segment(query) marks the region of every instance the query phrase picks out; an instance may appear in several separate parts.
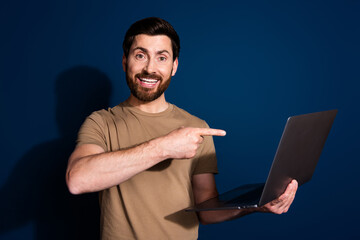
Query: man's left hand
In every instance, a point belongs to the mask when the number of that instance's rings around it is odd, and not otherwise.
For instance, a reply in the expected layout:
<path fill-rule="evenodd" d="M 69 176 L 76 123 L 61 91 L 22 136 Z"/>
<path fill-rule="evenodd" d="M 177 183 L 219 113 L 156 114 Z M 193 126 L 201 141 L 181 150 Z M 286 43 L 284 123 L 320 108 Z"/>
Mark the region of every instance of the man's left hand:
<path fill-rule="evenodd" d="M 263 206 L 259 207 L 258 211 L 263 212 L 268 212 L 278 214 L 286 213 L 289 209 L 295 197 L 296 192 L 298 187 L 298 183 L 294 178 L 289 184 L 286 189 L 284 193 L 276 199 L 268 203 Z"/>

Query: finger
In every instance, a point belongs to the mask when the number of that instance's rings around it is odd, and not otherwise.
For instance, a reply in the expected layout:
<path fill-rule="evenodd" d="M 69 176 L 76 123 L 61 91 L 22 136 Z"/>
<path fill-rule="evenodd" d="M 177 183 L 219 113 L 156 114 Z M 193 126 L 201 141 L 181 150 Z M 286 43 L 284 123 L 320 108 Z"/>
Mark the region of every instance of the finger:
<path fill-rule="evenodd" d="M 199 135 L 204 136 L 224 136 L 226 135 L 226 131 L 220 129 L 204 128 L 196 128 L 195 130 Z"/>
<path fill-rule="evenodd" d="M 292 203 L 295 197 L 296 191 L 297 193 L 298 184 L 296 180 L 292 180 L 290 184 L 288 186 L 286 190 L 287 195 L 288 193 L 288 199 L 287 197 L 288 202 Z"/>
<path fill-rule="evenodd" d="M 204 137 L 200 135 L 198 141 L 199 145 L 200 144 L 204 141 Z"/>
<path fill-rule="evenodd" d="M 284 212 L 288 211 L 295 197 L 296 192 L 298 187 L 298 184 L 296 180 L 292 180 L 292 181 L 288 186 L 284 194 L 284 202 L 282 206 L 282 207 L 284 210 Z"/>
<path fill-rule="evenodd" d="M 297 191 L 298 185 L 297 181 L 294 178 L 288 185 L 284 193 L 282 194 L 285 195 L 285 194 L 290 196 L 291 195 L 295 195 L 296 191 Z"/>
<path fill-rule="evenodd" d="M 298 188 L 298 183 L 295 179 L 290 183 L 292 184 L 291 195 L 291 204 L 295 198 L 296 193 Z"/>

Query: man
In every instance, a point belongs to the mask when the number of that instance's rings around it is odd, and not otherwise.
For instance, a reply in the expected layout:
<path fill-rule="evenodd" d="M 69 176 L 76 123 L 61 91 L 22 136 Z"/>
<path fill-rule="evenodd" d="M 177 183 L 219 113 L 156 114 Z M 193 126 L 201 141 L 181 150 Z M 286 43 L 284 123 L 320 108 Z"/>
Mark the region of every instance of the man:
<path fill-rule="evenodd" d="M 66 178 L 70 192 L 74 194 L 100 191 L 101 225 L 101 239 L 197 239 L 199 220 L 204 223 L 212 223 L 232 219 L 256 211 L 280 213 L 287 211 L 293 200 L 297 189 L 296 181 L 290 183 L 285 193 L 275 200 L 258 209 L 211 212 L 198 214 L 185 212 L 183 209 L 218 195 L 215 184 L 214 175 L 217 171 L 215 151 L 212 136 L 225 136 L 225 130 L 210 129 L 205 122 L 166 101 L 164 93 L 177 70 L 180 43 L 178 35 L 169 23 L 159 18 L 147 18 L 134 23 L 127 32 L 123 44 L 124 53 L 122 63 L 128 85 L 131 91 L 130 97 L 124 102 L 112 108 L 95 112 L 87 118 L 79 132 L 78 144 L 69 160 Z"/>

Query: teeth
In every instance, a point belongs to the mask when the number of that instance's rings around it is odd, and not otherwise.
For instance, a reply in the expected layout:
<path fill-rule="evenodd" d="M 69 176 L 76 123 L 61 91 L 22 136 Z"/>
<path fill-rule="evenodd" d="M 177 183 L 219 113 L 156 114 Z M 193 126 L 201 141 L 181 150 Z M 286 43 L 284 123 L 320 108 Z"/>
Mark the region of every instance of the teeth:
<path fill-rule="evenodd" d="M 155 83 L 159 80 L 152 79 L 149 79 L 141 78 L 140 80 L 144 82 L 151 83 Z"/>

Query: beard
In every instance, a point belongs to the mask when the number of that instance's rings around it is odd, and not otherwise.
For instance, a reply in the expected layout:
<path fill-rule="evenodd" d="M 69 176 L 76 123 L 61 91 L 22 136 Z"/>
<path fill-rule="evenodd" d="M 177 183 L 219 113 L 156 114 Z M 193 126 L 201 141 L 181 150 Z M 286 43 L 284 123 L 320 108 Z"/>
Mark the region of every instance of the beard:
<path fill-rule="evenodd" d="M 155 100 L 159 98 L 167 89 L 170 83 L 171 79 L 171 75 L 170 74 L 169 78 L 164 81 L 162 77 L 158 75 L 154 74 L 150 74 L 146 72 L 143 72 L 135 75 L 134 80 L 128 73 L 128 71 L 126 71 L 126 81 L 132 95 L 138 99 L 144 102 L 150 102 Z M 137 78 L 145 78 L 156 79 L 160 82 L 157 88 L 156 89 L 150 88 L 146 88 L 137 83 Z"/>

